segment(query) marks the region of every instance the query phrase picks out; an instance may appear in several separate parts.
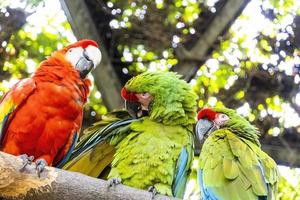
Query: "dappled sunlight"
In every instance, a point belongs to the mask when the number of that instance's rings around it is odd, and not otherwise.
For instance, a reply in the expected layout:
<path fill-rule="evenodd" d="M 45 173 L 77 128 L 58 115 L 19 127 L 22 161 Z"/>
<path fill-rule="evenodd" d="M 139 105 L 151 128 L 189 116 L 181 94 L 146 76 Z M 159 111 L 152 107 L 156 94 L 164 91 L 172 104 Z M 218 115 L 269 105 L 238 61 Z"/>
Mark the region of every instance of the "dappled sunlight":
<path fill-rule="evenodd" d="M 120 1 L 116 0 L 107 1 L 84 1 L 91 17 L 97 32 L 92 34 L 87 30 L 87 35 L 99 34 L 102 42 L 101 47 L 106 51 L 103 55 L 107 58 L 97 67 L 104 67 L 102 73 L 108 77 L 118 79 L 115 85 L 105 85 L 105 87 L 122 87 L 129 78 L 143 72 L 168 71 L 178 71 L 183 74 L 197 96 L 197 109 L 205 107 L 221 107 L 225 106 L 235 110 L 257 127 L 261 135 L 261 141 L 263 149 L 267 145 L 278 159 L 286 158 L 276 151 L 280 149 L 294 155 L 294 149 L 299 150 L 300 118 L 300 55 L 299 31 L 300 23 L 300 0 L 256 0 L 250 1 L 238 17 L 230 21 L 230 28 L 225 27 L 215 38 L 213 42 L 204 40 L 210 36 L 206 31 L 210 25 L 218 15 L 227 1 L 219 0 L 176 0 L 172 1 L 160 0 L 151 1 L 143 0 Z M 19 9 L 28 15 L 22 26 L 10 33 L 8 37 L 4 39 L 0 38 L 0 58 L 1 69 L 0 98 L 21 78 L 29 77 L 34 73 L 40 62 L 53 52 L 77 40 L 62 8 L 59 0 L 15 0 L 11 1 L 3 0 L 0 4 L 0 15 L 8 19 L 10 15 L 6 7 Z M 91 92 L 84 111 L 84 122 L 86 127 L 100 120 L 101 116 L 111 111 L 107 106 L 105 98 L 108 93 L 103 92 L 102 82 L 90 75 L 87 77 L 92 81 Z M 291 168 L 280 165 L 279 169 L 283 177 L 279 185 L 278 200 L 300 199 L 300 172 L 298 168 Z M 196 170 L 198 166 L 198 160 L 194 160 L 192 167 L 193 171 L 187 185 L 185 199 L 199 199 L 198 184 L 196 178 Z M 109 91 L 110 98 L 121 98 L 119 92 Z M 285 164 L 300 167 L 294 161 L 287 158 Z M 4 26 L 0 26 L 0 37 L 3 30 Z M 200 47 L 195 51 L 194 46 Z M 204 46 L 206 51 L 201 52 Z M 197 46 L 198 41 L 203 42 Z M 213 26 L 211 33 L 215 30 Z M 221 20 L 216 24 L 220 25 Z"/>

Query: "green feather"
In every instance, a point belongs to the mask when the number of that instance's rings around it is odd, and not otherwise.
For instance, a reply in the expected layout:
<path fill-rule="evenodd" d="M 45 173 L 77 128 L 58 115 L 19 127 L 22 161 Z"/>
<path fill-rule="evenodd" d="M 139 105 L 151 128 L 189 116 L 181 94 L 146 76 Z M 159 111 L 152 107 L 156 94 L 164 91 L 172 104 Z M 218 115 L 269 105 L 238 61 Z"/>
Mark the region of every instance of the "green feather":
<path fill-rule="evenodd" d="M 226 158 L 224 158 L 223 161 L 223 172 L 226 178 L 230 180 L 234 180 L 239 175 L 239 171 L 238 166 L 235 160 Z"/>
<path fill-rule="evenodd" d="M 166 194 L 172 196 L 172 192 L 171 188 L 175 174 L 175 164 L 183 146 L 192 146 L 193 140 L 190 138 L 192 133 L 183 127 L 179 126 L 167 126 L 157 122 L 153 121 L 148 117 L 144 117 L 143 120 L 132 123 L 130 127 L 131 131 L 116 147 L 116 153 L 112 165 L 112 169 L 109 175 L 109 178 L 120 177 L 124 184 L 139 188 L 146 189 L 153 185 L 162 194 Z M 191 151 L 189 156 L 192 156 Z"/>
<path fill-rule="evenodd" d="M 226 108 L 222 107 L 224 108 L 214 108 L 214 111 L 219 113 L 223 113 L 229 116 L 231 118 L 230 119 L 226 124 L 226 128 L 238 136 L 242 138 L 244 138 L 260 146 L 259 140 L 258 140 L 260 135 L 258 129 L 254 126 L 249 123 L 246 119 L 237 114 L 235 110 L 230 109 Z"/>
<path fill-rule="evenodd" d="M 258 141 L 259 135 L 257 128 L 253 126 L 245 119 L 239 115 L 233 110 L 225 108 L 213 108 L 215 112 L 227 114 L 230 120 L 222 127 L 218 130 L 212 132 L 206 140 L 202 148 L 199 158 L 199 169 L 201 169 L 203 174 L 203 181 L 206 187 L 211 187 L 222 200 L 229 200 L 233 199 L 248 200 L 256 199 L 260 196 L 268 196 L 268 199 L 272 199 L 274 195 L 279 178 L 278 170 L 275 162 L 265 153 L 261 150 L 259 140 Z M 270 189 L 266 188 L 266 184 L 269 184 Z"/>
<path fill-rule="evenodd" d="M 148 92 L 154 97 L 150 105 L 149 116 L 144 117 L 123 126 L 117 126 L 119 122 L 128 120 L 119 119 L 128 115 L 112 114 L 103 118 L 104 121 L 97 122 L 94 126 L 86 130 L 84 138 L 80 141 L 75 150 L 74 157 L 66 166 L 67 169 L 82 172 L 97 177 L 103 173 L 107 167 L 112 167 L 108 174 L 108 178 L 121 178 L 123 184 L 142 189 L 147 189 L 151 186 L 155 186 L 159 193 L 182 198 L 187 179 L 184 176 L 179 183 L 174 184 L 177 171 L 176 167 L 180 153 L 184 147 L 187 149 L 188 161 L 184 169 L 184 175 L 187 175 L 193 158 L 193 135 L 192 130 L 195 122 L 196 110 L 196 96 L 192 91 L 189 85 L 183 80 L 179 79 L 179 75 L 172 72 L 156 72 L 152 73 L 143 73 L 133 78 L 126 83 L 125 87 L 127 91 L 135 93 L 141 93 Z M 172 191 L 173 188 L 177 188 L 177 191 Z"/>
<path fill-rule="evenodd" d="M 138 93 L 142 93 L 147 92 L 154 96 L 154 100 L 151 104 L 150 114 L 150 119 L 161 122 L 167 125 L 185 125 L 189 126 L 195 122 L 196 109 L 195 111 L 196 95 L 192 91 L 189 85 L 183 80 L 179 79 L 180 76 L 178 74 L 171 72 L 147 72 L 139 75 L 133 78 L 126 83 L 125 88 L 130 92 Z"/>

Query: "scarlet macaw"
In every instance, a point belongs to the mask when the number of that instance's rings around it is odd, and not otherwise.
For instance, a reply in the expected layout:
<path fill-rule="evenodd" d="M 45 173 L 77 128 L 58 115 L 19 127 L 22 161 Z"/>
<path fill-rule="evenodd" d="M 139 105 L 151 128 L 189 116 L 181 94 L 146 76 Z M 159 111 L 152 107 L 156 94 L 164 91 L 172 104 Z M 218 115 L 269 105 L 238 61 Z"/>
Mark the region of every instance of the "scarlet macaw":
<path fill-rule="evenodd" d="M 26 159 L 34 157 L 37 168 L 38 176 L 46 165 L 59 166 L 68 158 L 77 140 L 81 126 L 83 115 L 83 105 L 86 103 L 89 92 L 90 80 L 86 77 L 90 71 L 100 63 L 101 57 L 101 53 L 96 42 L 91 40 L 81 40 L 62 49 L 55 52 L 40 64 L 38 68 L 31 78 L 27 78 L 20 81 L 15 85 L 11 89 L 3 98 L 0 104 L 0 150 L 15 155 L 27 155 Z"/>

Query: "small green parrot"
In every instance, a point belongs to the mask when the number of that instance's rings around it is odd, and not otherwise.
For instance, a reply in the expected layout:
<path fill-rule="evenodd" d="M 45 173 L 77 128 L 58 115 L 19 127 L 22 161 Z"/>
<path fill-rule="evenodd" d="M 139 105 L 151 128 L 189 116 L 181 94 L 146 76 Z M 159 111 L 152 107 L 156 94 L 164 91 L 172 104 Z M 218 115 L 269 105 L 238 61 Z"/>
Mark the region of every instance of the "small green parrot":
<path fill-rule="evenodd" d="M 203 140 L 207 136 L 202 148 L 199 159 L 198 179 L 203 200 L 266 200 L 275 199 L 275 192 L 279 178 L 279 173 L 276 164 L 273 159 L 261 150 L 260 143 L 258 139 L 260 135 L 256 127 L 252 125 L 244 118 L 237 114 L 235 110 L 224 108 L 204 108 L 197 114 L 198 121 L 196 125 L 196 134 L 199 140 Z"/>
<path fill-rule="evenodd" d="M 194 153 L 193 144 L 193 126 L 196 121 L 196 96 L 192 91 L 189 85 L 175 73 L 171 72 L 145 72 L 129 80 L 123 88 L 121 94 L 125 101 L 125 105 L 129 113 L 133 118 L 127 116 L 125 119 L 110 117 L 110 123 L 101 121 L 85 131 L 86 135 L 75 148 L 70 161 L 63 167 L 65 169 L 84 173 L 91 176 L 111 179 L 120 179 L 123 184 L 142 189 L 155 188 L 158 193 L 165 195 L 179 197 L 183 197 L 188 173 Z"/>

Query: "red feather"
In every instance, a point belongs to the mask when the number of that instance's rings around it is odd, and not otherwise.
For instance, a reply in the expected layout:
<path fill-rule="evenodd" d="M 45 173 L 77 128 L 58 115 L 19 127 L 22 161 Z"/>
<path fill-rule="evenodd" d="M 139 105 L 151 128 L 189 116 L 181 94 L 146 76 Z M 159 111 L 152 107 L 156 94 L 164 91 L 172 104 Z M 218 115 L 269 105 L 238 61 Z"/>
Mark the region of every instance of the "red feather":
<path fill-rule="evenodd" d="M 201 109 L 198 113 L 197 118 L 198 120 L 206 118 L 207 119 L 211 121 L 213 121 L 218 113 L 209 108 L 203 108 L 205 109 Z"/>
<path fill-rule="evenodd" d="M 59 163 L 68 151 L 74 135 L 79 133 L 83 117 L 83 107 L 86 102 L 89 91 L 90 82 L 88 79 L 82 80 L 77 70 L 72 67 L 69 62 L 64 59 L 64 55 L 59 50 L 42 63 L 30 80 L 35 82 L 35 87 L 31 93 L 20 103 L 10 118 L 9 124 L 6 124 L 6 132 L 0 150 L 15 155 L 25 154 L 32 155 L 37 159 L 42 158 L 46 160 L 49 165 L 55 165 Z M 18 87 L 10 91 L 12 97 L 24 94 L 26 88 Z"/>
<path fill-rule="evenodd" d="M 121 95 L 123 98 L 124 99 L 128 101 L 134 102 L 138 102 L 138 98 L 137 97 L 135 94 L 135 93 L 128 92 L 124 86 L 121 91 Z"/>
<path fill-rule="evenodd" d="M 69 45 L 58 51 L 64 54 L 70 49 L 72 48 L 79 47 L 85 48 L 89 46 L 89 45 L 94 46 L 98 48 L 99 48 L 99 46 L 95 41 L 86 39 L 82 39 L 84 40 L 81 40 L 75 43 Z"/>
<path fill-rule="evenodd" d="M 64 47 L 69 49 L 75 47 L 77 47 L 82 46 L 80 47 L 85 48 L 90 45 L 97 47 L 98 49 L 99 47 L 99 46 L 95 41 L 86 39 L 83 39 L 77 42 L 67 46 L 68 47 Z"/>

